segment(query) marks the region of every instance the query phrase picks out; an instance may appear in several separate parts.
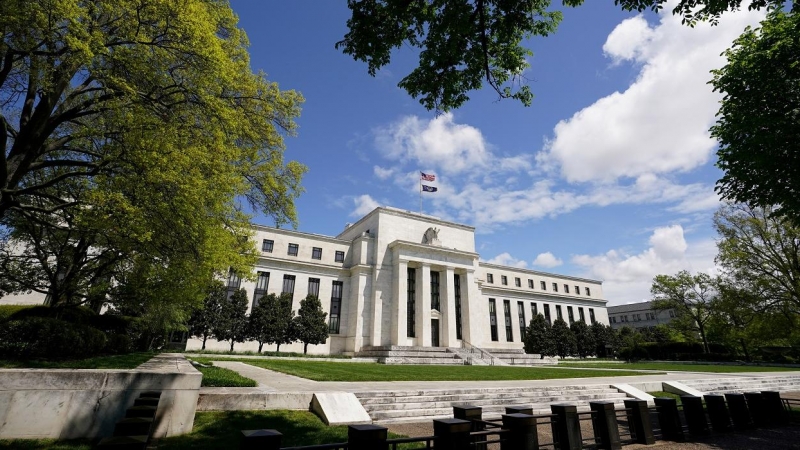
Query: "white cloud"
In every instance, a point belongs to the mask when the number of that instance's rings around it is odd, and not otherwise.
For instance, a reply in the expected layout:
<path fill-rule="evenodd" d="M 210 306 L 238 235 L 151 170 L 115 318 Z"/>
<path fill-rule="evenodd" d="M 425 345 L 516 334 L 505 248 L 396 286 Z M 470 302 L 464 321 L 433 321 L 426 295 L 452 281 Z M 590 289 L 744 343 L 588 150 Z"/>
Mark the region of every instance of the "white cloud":
<path fill-rule="evenodd" d="M 563 262 L 561 259 L 557 258 L 550 252 L 546 252 L 538 254 L 533 263 L 533 265 L 542 267 L 551 268 L 559 266 L 563 264 Z"/>
<path fill-rule="evenodd" d="M 384 168 L 376 165 L 373 167 L 373 171 L 375 175 L 375 176 L 382 180 L 386 180 L 394 174 L 394 169 L 390 168 Z"/>
<path fill-rule="evenodd" d="M 554 137 L 546 143 L 545 150 L 537 155 L 537 161 L 545 167 L 558 168 L 563 177 L 572 182 L 598 181 L 607 183 L 618 178 L 689 170 L 707 162 L 716 144 L 707 131 L 714 122 L 721 94 L 713 92 L 707 83 L 711 78 L 709 71 L 724 65 L 724 58 L 720 55 L 747 26 L 756 24 L 764 13 L 743 11 L 728 14 L 716 27 L 703 22 L 692 28 L 681 24 L 679 16 L 673 16 L 669 6 L 661 11 L 659 23 L 651 26 L 642 16 L 632 17 L 619 24 L 608 37 L 603 49 L 614 65 L 628 61 L 641 66 L 637 80 L 623 92 L 616 92 L 575 113 L 571 118 L 560 122 L 554 127 Z"/>
<path fill-rule="evenodd" d="M 489 263 L 501 265 L 522 268 L 527 268 L 527 263 L 523 260 L 516 259 L 507 252 L 504 252 L 491 259 L 485 262 Z"/>
<path fill-rule="evenodd" d="M 350 216 L 362 217 L 381 205 L 375 200 L 370 196 L 365 194 L 354 198 L 353 201 L 355 205 L 355 209 L 351 212 Z"/>
<path fill-rule="evenodd" d="M 682 225 L 672 225 L 655 229 L 649 239 L 649 247 L 639 253 L 631 254 L 624 250 L 611 250 L 601 255 L 577 255 L 572 257 L 572 262 L 586 270 L 585 276 L 592 278 L 603 280 L 604 298 L 608 300 L 610 305 L 648 300 L 650 296 L 650 288 L 654 277 L 659 274 L 674 274 L 681 270 L 688 270 L 694 272 L 715 272 L 714 258 L 716 254 L 716 246 L 712 238 L 689 243 L 685 239 Z"/>

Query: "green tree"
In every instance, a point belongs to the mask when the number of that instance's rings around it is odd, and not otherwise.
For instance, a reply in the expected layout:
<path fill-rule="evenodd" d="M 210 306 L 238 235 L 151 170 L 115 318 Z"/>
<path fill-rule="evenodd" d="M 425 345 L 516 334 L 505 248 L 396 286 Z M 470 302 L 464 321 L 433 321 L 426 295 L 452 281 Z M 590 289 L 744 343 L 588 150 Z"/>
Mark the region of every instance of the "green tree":
<path fill-rule="evenodd" d="M 665 275 L 657 275 L 654 279 L 651 291 L 653 298 L 653 308 L 658 311 L 673 309 L 676 314 L 676 318 L 668 324 L 687 333 L 698 333 L 703 344 L 704 353 L 709 353 L 706 325 L 713 316 L 714 312 L 713 303 L 717 296 L 716 283 L 708 274 L 700 273 L 693 275 L 686 271 L 682 271 L 673 276 Z"/>
<path fill-rule="evenodd" d="M 248 336 L 248 322 L 247 311 L 248 307 L 247 294 L 244 289 L 238 289 L 227 300 L 223 300 L 220 310 L 218 321 L 214 328 L 214 337 L 220 341 L 231 340 L 230 352 L 233 352 L 235 343 L 244 341 Z"/>
<path fill-rule="evenodd" d="M 550 335 L 555 349 L 555 354 L 559 356 L 562 359 L 575 354 L 577 350 L 577 344 L 574 336 L 566 322 L 562 319 L 557 319 L 552 326 Z"/>
<path fill-rule="evenodd" d="M 585 358 L 588 356 L 592 356 L 596 354 L 596 343 L 593 332 L 585 322 L 581 321 L 576 321 L 571 324 L 570 329 L 575 339 L 577 355 L 581 358 Z"/>
<path fill-rule="evenodd" d="M 188 324 L 190 335 L 202 338 L 202 350 L 206 349 L 206 342 L 208 338 L 213 336 L 214 328 L 219 319 L 223 302 L 226 301 L 226 289 L 223 283 L 219 281 L 215 281 L 210 286 L 202 307 L 193 312 Z"/>
<path fill-rule="evenodd" d="M 258 303 L 252 310 L 249 319 L 249 337 L 259 342 L 259 354 L 262 350 L 263 344 L 277 344 L 278 350 L 281 344 L 292 342 L 290 331 L 294 313 L 291 308 L 292 299 L 290 294 L 281 294 L 281 297 L 273 293 L 262 296 Z"/>
<path fill-rule="evenodd" d="M 315 295 L 308 295 L 305 299 L 301 300 L 297 316 L 293 319 L 294 329 L 294 337 L 304 344 L 303 351 L 306 355 L 308 344 L 314 345 L 325 343 L 329 334 L 329 329 L 326 320 L 327 313 L 323 311 L 321 302 Z"/>
<path fill-rule="evenodd" d="M 539 354 L 542 359 L 546 356 L 555 356 L 555 347 L 551 339 L 551 327 L 541 314 L 536 314 L 531 320 L 526 328 L 524 343 L 524 349 L 527 354 Z"/>
<path fill-rule="evenodd" d="M 797 56 L 800 52 L 800 42 L 797 38 L 797 31 L 800 27 L 800 14 L 775 11 L 768 15 L 759 28 L 748 28 L 725 53 L 727 64 L 714 72 L 713 85 L 715 90 L 724 94 L 715 124 L 710 132 L 720 143 L 717 166 L 725 172 L 715 188 L 724 199 L 766 208 L 778 207 L 770 212 L 787 216 L 800 225 L 800 155 L 800 67 Z M 800 2 L 793 2 L 793 9 L 800 9 Z"/>

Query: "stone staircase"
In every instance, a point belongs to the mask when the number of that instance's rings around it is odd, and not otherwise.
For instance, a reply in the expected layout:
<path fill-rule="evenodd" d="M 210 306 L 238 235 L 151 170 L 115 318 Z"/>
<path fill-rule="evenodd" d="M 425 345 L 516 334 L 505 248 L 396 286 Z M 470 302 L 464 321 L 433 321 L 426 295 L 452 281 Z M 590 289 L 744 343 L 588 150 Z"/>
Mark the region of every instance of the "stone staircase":
<path fill-rule="evenodd" d="M 370 346 L 364 348 L 355 355 L 358 357 L 363 357 L 376 358 L 378 363 L 387 364 L 409 364 L 432 365 L 464 365 L 465 361 L 457 354 L 448 351 L 448 348 L 440 347 L 422 347 L 400 346 Z"/>
<path fill-rule="evenodd" d="M 554 403 L 570 403 L 577 404 L 580 410 L 588 410 L 588 401 L 613 400 L 619 408 L 624 407 L 623 401 L 627 396 L 606 385 L 592 385 L 590 386 L 561 386 L 530 388 L 511 387 L 505 388 L 442 389 L 398 391 L 367 391 L 354 393 L 375 423 L 420 422 L 444 418 L 452 418 L 452 407 L 466 404 L 483 407 L 483 419 L 499 418 L 507 406 L 532 406 L 534 414 L 551 414 L 550 405 Z"/>
<path fill-rule="evenodd" d="M 487 348 L 482 350 L 484 350 L 507 365 L 535 366 L 550 365 L 557 365 L 558 361 L 552 358 L 546 358 L 542 359 L 539 354 L 526 354 L 523 349 L 495 349 Z"/>
<path fill-rule="evenodd" d="M 737 393 L 761 391 L 800 392 L 800 375 L 775 375 L 777 376 L 754 377 L 727 377 L 712 379 L 701 379 L 682 381 L 683 384 L 705 393 Z"/>

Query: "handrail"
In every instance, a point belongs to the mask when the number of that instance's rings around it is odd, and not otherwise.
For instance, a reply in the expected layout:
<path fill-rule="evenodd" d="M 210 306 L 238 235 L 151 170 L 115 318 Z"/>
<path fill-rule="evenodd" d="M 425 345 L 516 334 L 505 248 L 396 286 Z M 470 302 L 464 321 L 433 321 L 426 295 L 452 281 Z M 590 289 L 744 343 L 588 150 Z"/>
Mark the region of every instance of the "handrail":
<path fill-rule="evenodd" d="M 495 360 L 499 358 L 486 351 L 472 344 L 464 339 L 462 339 L 462 348 L 467 348 L 471 353 L 475 353 L 476 349 L 480 355 L 480 359 L 484 359 L 484 357 L 488 359 L 491 363 L 491 365 L 495 365 Z"/>

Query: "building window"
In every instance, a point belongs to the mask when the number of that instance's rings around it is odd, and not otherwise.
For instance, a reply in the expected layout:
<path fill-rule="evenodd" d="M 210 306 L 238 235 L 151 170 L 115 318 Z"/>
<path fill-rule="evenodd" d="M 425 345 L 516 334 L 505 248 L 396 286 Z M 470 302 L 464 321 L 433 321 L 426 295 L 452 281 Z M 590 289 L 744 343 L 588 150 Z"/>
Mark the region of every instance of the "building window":
<path fill-rule="evenodd" d="M 614 323 L 618 322 L 616 320 L 616 316 L 612 316 L 611 318 L 611 322 Z"/>
<path fill-rule="evenodd" d="M 568 294 L 570 293 L 569 289 L 569 285 L 568 284 L 564 284 L 564 291 L 567 295 Z"/>
<path fill-rule="evenodd" d="M 515 277 L 515 286 L 517 287 L 521 287 L 521 279 L 519 277 Z"/>
<path fill-rule="evenodd" d="M 552 325 L 551 317 L 550 313 L 550 309 L 548 304 L 543 304 L 544 315 L 546 322 L 550 325 Z"/>
<path fill-rule="evenodd" d="M 534 289 L 534 283 L 532 279 L 528 279 L 528 286 L 530 289 Z"/>
<path fill-rule="evenodd" d="M 439 284 L 440 276 L 439 272 L 431 272 L 430 291 L 431 289 L 431 309 L 438 311 L 440 310 L 440 299 Z"/>
<path fill-rule="evenodd" d="M 282 294 L 289 294 L 293 297 L 295 285 L 295 275 L 284 275 L 283 282 L 282 290 Z"/>
<path fill-rule="evenodd" d="M 265 252 L 270 253 L 273 251 L 274 241 L 272 240 L 264 239 L 262 242 L 262 252 Z"/>
<path fill-rule="evenodd" d="M 544 281 L 540 281 L 540 286 L 541 290 L 546 290 L 546 282 Z"/>
<path fill-rule="evenodd" d="M 261 298 L 266 294 L 269 282 L 269 272 L 265 272 L 259 271 L 257 274 L 256 286 L 255 286 L 253 302 L 253 309 L 259 304 Z"/>
<path fill-rule="evenodd" d="M 572 306 L 568 306 L 567 308 L 569 324 L 572 325 L 570 324 L 574 323 L 574 315 L 573 308 Z"/>
<path fill-rule="evenodd" d="M 338 334 L 340 330 L 341 300 L 342 300 L 343 282 L 339 281 L 332 281 L 332 290 L 331 303 L 329 317 L 329 333 L 334 334 Z"/>
<path fill-rule="evenodd" d="M 538 307 L 536 303 L 532 301 L 531 306 L 532 318 L 538 314 Z"/>
<path fill-rule="evenodd" d="M 575 288 L 575 293 L 576 295 L 580 295 L 580 290 L 579 286 L 576 285 Z"/>
<path fill-rule="evenodd" d="M 501 281 L 502 285 L 507 285 L 508 283 L 507 276 L 503 275 L 501 275 Z"/>
<path fill-rule="evenodd" d="M 345 254 L 344 251 L 336 251 L 335 254 L 335 262 L 340 263 L 344 262 L 344 258 Z"/>
<path fill-rule="evenodd" d="M 489 273 L 487 273 L 487 282 L 493 284 L 493 274 Z"/>
<path fill-rule="evenodd" d="M 552 289 L 554 292 L 558 292 L 558 284 L 554 282 L 552 284 Z"/>
<path fill-rule="evenodd" d="M 524 341 L 525 337 L 526 322 L 525 318 L 525 314 L 524 303 L 518 300 L 518 310 L 519 320 L 520 336 L 522 341 Z"/>
<path fill-rule="evenodd" d="M 561 305 L 556 305 L 556 311 L 557 319 L 563 320 L 562 308 Z"/>
<path fill-rule="evenodd" d="M 590 296 L 591 295 L 590 293 L 590 289 L 589 287 L 585 287 L 585 294 L 586 296 Z"/>
<path fill-rule="evenodd" d="M 462 339 L 462 320 L 461 299 L 460 274 L 454 274 L 454 294 L 455 302 L 456 324 L 456 335 L 457 339 Z"/>
<path fill-rule="evenodd" d="M 674 310 L 669 310 L 669 314 L 670 318 L 674 318 L 675 316 Z"/>
<path fill-rule="evenodd" d="M 298 244 L 289 243 L 288 246 L 288 255 L 291 256 L 297 256 L 299 247 Z"/>
<path fill-rule="evenodd" d="M 490 298 L 489 301 L 490 325 L 491 335 L 491 341 L 498 341 L 497 325 L 496 310 L 496 304 L 495 299 Z"/>
<path fill-rule="evenodd" d="M 413 268 L 407 268 L 407 337 L 415 337 L 415 278 L 416 270 Z"/>
<path fill-rule="evenodd" d="M 318 247 L 312 247 L 312 259 L 321 260 L 322 258 L 322 249 Z"/>
<path fill-rule="evenodd" d="M 226 287 L 227 287 L 227 298 L 230 299 L 234 292 L 235 292 L 240 288 L 241 282 L 240 278 L 232 268 L 229 270 L 229 274 Z"/>
<path fill-rule="evenodd" d="M 588 310 L 591 323 L 593 324 L 596 322 L 594 310 L 593 308 L 589 308 Z"/>
<path fill-rule="evenodd" d="M 505 322 L 506 338 L 508 342 L 513 342 L 512 325 L 511 319 L 510 304 L 510 300 L 504 300 L 504 316 Z"/>
<path fill-rule="evenodd" d="M 578 309 L 579 317 L 580 321 L 585 323 L 586 322 L 585 317 L 585 315 L 583 307 L 579 307 Z"/>
<path fill-rule="evenodd" d="M 309 278 L 308 289 L 308 295 L 312 295 L 319 298 L 320 279 L 316 278 Z"/>

